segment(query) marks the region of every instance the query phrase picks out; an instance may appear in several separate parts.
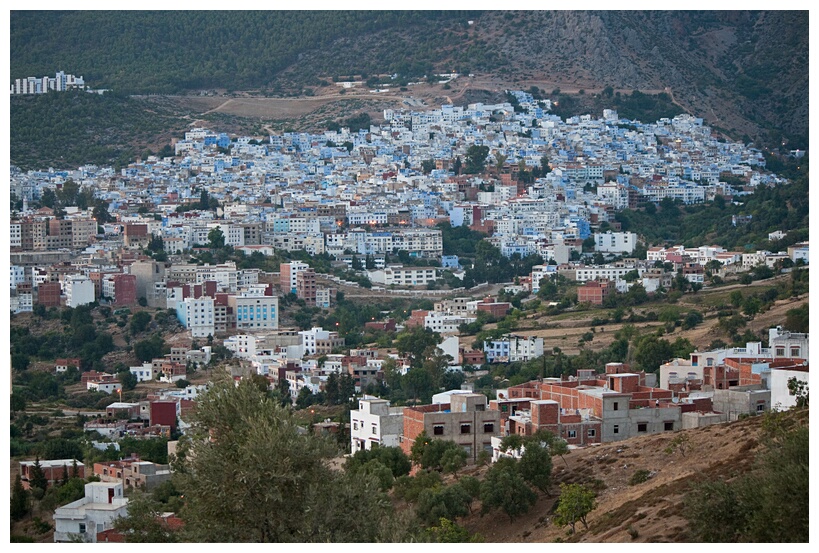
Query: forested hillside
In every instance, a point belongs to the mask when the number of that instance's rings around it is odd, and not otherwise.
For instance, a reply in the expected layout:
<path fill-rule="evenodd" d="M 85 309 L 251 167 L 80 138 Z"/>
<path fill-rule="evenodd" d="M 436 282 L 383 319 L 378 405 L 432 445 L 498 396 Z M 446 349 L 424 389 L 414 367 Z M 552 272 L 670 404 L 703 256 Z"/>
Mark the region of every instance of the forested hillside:
<path fill-rule="evenodd" d="M 186 126 L 178 111 L 174 113 L 162 108 L 155 102 L 113 94 L 97 95 L 77 91 L 57 94 L 12 97 L 10 117 L 10 155 L 12 163 L 24 169 L 39 169 L 51 166 L 61 168 L 92 164 L 113 166 L 126 164 L 145 153 L 152 145 L 154 153 L 170 143 L 170 137 L 184 132 Z M 166 151 L 163 155 L 171 155 L 173 151 Z"/>
<path fill-rule="evenodd" d="M 439 12 L 293 11 L 266 11 L 84 12 L 14 12 L 12 16 L 12 74 L 21 76 L 51 74 L 59 67 L 84 77 L 98 87 L 115 88 L 125 93 L 175 93 L 204 88 L 253 89 L 281 89 L 275 82 L 280 73 L 310 53 L 320 53 L 323 62 L 302 73 L 297 80 L 309 84 L 321 76 L 333 76 L 338 71 L 360 74 L 371 72 L 399 72 L 409 76 L 419 76 L 431 71 L 456 42 L 446 28 L 456 30 L 465 26 L 470 14 L 456 11 Z M 377 48 L 370 55 L 358 58 L 355 64 L 340 64 L 339 50 L 355 47 L 355 43 L 369 43 Z M 372 44 L 372 37 L 379 37 L 379 45 Z"/>
<path fill-rule="evenodd" d="M 562 82 L 578 90 L 668 91 L 668 97 L 683 110 L 701 117 L 736 140 L 805 149 L 808 145 L 808 12 L 786 11 L 764 12 L 561 11 L 425 12 L 303 11 L 296 12 L 214 11 L 144 12 L 65 11 L 33 12 L 11 12 L 11 78 L 52 75 L 59 69 L 83 76 L 92 87 L 114 88 L 120 92 L 173 94 L 206 89 L 240 90 L 275 96 L 309 94 L 320 84 L 352 76 L 369 80 L 376 75 L 397 74 L 398 84 L 437 72 L 474 73 L 499 77 L 507 87 Z"/>

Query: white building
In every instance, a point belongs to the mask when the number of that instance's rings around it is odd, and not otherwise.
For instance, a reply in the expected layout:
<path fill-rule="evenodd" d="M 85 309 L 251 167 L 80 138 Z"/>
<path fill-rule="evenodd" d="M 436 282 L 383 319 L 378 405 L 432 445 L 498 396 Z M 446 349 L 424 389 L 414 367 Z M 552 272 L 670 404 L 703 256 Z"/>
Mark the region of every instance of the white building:
<path fill-rule="evenodd" d="M 484 342 L 484 350 L 487 362 L 491 363 L 496 362 L 523 362 L 543 356 L 543 338 L 531 336 L 527 337 L 512 335 L 503 337 L 499 340 L 494 340 L 490 342 Z"/>
<path fill-rule="evenodd" d="M 10 225 L 10 248 L 21 248 L 22 244 L 21 240 L 22 236 L 22 225 L 18 222 L 11 222 Z"/>
<path fill-rule="evenodd" d="M 809 373 L 806 366 L 804 370 L 794 369 L 771 369 L 768 378 L 768 387 L 771 393 L 771 405 L 773 410 L 783 410 L 788 409 L 796 405 L 797 396 L 791 395 L 788 382 L 792 377 L 809 387 Z"/>
<path fill-rule="evenodd" d="M 353 454 L 361 450 L 370 450 L 374 444 L 386 447 L 399 447 L 399 438 L 403 430 L 403 407 L 391 408 L 389 401 L 382 399 L 367 396 L 359 401 L 359 410 L 350 410 L 351 430 L 351 450 Z"/>
<path fill-rule="evenodd" d="M 86 275 L 68 275 L 63 282 L 63 288 L 66 298 L 66 306 L 74 308 L 83 305 L 89 304 L 95 302 L 95 291 L 93 282 Z"/>
<path fill-rule="evenodd" d="M 278 297 L 265 295 L 258 290 L 252 288 L 233 296 L 228 296 L 228 305 L 233 308 L 236 319 L 236 330 L 257 329 L 278 329 Z"/>
<path fill-rule="evenodd" d="M 388 286 L 424 286 L 438 279 L 438 269 L 434 267 L 389 266 L 382 270 L 371 271 L 369 274 L 371 281 Z"/>
<path fill-rule="evenodd" d="M 85 485 L 85 497 L 56 509 L 53 516 L 55 524 L 54 542 L 71 542 L 77 539 L 91 543 L 97 543 L 97 533 L 110 529 L 117 518 L 127 516 L 129 499 L 123 496 L 123 483 L 92 482 Z"/>
<path fill-rule="evenodd" d="M 10 289 L 16 289 L 18 284 L 21 284 L 25 282 L 25 271 L 23 266 L 10 265 Z"/>
<path fill-rule="evenodd" d="M 33 294 L 29 292 L 23 293 L 18 293 L 16 289 L 11 291 L 10 302 L 10 311 L 14 313 L 33 312 Z"/>
<path fill-rule="evenodd" d="M 87 381 L 87 390 L 92 391 L 102 392 L 110 395 L 110 394 L 119 393 L 122 388 L 122 384 L 118 381 L 105 381 L 101 382 L 97 381 Z"/>
<path fill-rule="evenodd" d="M 605 233 L 595 233 L 594 236 L 596 252 L 631 254 L 634 250 L 637 244 L 637 237 L 636 233 L 628 232 L 613 232 L 609 231 Z"/>
<path fill-rule="evenodd" d="M 430 311 L 424 318 L 424 327 L 429 330 L 443 334 L 455 334 L 459 332 L 458 328 L 463 324 L 469 324 L 476 321 L 476 317 L 467 317 Z"/>
<path fill-rule="evenodd" d="M 192 337 L 202 337 L 213 336 L 215 332 L 214 302 L 213 298 L 205 296 L 198 298 L 186 298 L 182 301 L 178 301 L 176 307 L 177 317 L 181 324 L 191 331 Z"/>
<path fill-rule="evenodd" d="M 150 381 L 154 378 L 152 366 L 152 363 L 148 362 L 144 362 L 141 366 L 135 366 L 129 367 L 130 373 L 136 376 L 138 382 Z"/>

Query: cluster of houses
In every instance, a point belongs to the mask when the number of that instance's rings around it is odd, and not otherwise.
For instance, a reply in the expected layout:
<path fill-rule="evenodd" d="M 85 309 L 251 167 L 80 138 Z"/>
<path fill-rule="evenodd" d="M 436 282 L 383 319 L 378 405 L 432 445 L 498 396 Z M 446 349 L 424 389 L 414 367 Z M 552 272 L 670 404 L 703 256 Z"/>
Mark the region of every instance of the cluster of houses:
<path fill-rule="evenodd" d="M 516 103 L 449 105 L 430 111 L 384 110 L 384 123 L 356 131 L 344 128 L 317 134 L 288 132 L 257 139 L 193 128 L 173 144 L 174 156 L 150 156 L 117 170 L 89 165 L 73 171 L 10 171 L 10 191 L 19 202 L 10 221 L 10 289 L 12 313 L 98 302 L 121 311 L 138 304 L 173 310 L 192 338 L 219 337 L 244 367 L 276 384 L 287 381 L 294 401 L 303 389 L 321 393 L 333 374 L 349 374 L 358 394 L 383 378 L 383 358 L 373 349 L 344 350 L 344 341 L 334 329 L 280 329 L 280 297 L 291 294 L 315 307 L 330 308 L 336 294 L 335 285 L 304 262 L 282 263 L 277 274 L 239 267 L 234 262 L 194 265 L 184 255 L 218 242 L 252 256 L 268 256 L 279 250 L 331 255 L 336 266 L 359 271 L 384 290 L 426 288 L 447 270 L 463 278 L 459 256 L 444 254 L 441 222 L 483 231 L 504 256 L 539 254 L 545 260 L 517 285 L 536 294 L 544 278 L 559 275 L 579 283 L 578 300 L 597 304 L 638 282 L 649 292 L 668 287 L 678 270 L 692 283 L 702 283 L 705 271 L 745 270 L 785 259 L 808 263 L 808 243 L 796 244 L 784 252 L 730 252 L 715 246 L 650 248 L 645 260 L 633 258 L 640 237 L 621 229 L 613 215 L 642 201 L 670 198 L 689 204 L 721 197 L 738 202 L 757 187 L 787 184 L 766 171 L 761 151 L 718 139 L 702 120 L 684 114 L 650 123 L 622 119 L 614 110 L 562 119 L 549 113 L 550 102 L 511 90 Z M 499 458 L 501 437 L 547 430 L 578 447 L 706 425 L 793 404 L 786 384 L 791 377 L 807 382 L 808 337 L 773 329 L 768 349 L 752 343 L 741 351 L 693 352 L 688 360 L 674 360 L 655 373 L 632 372 L 626 364 L 610 363 L 601 375 L 586 369 L 569 378 L 546 378 L 500 390 L 494 400 L 465 389 L 434 395 L 432 404 L 397 408 L 382 399 L 365 396 L 351 413 L 352 452 L 378 444 L 397 446 L 408 452 L 420 433 L 457 442 L 474 462 L 482 451 Z M 463 349 L 454 335 L 482 312 L 499 319 L 512 308 L 508 302 L 465 296 L 437 302 L 432 310 L 413 310 L 404 327 L 421 326 L 442 334 L 441 352 L 452 357 L 451 369 L 488 362 L 528 361 L 543 355 L 543 338 L 513 335 L 487 341 L 480 352 Z M 158 482 L 168 469 L 123 460 L 100 468 L 102 481 L 86 485 L 86 498 L 57 510 L 55 542 L 83 534 L 87 541 L 116 541 L 110 522 L 128 509 L 124 488 Z M 122 436 L 168 436 L 181 429 L 201 387 L 157 391 L 140 403 L 112 402 L 103 417 L 85 425 L 110 441 Z M 211 349 L 174 349 L 168 356 L 128 369 L 140 380 L 182 380 L 190 363 L 208 363 Z M 91 191 L 106 211 L 103 222 L 94 208 L 30 209 L 29 204 L 71 182 Z M 484 171 L 464 175 L 458 170 L 474 145 L 488 147 Z M 113 374 L 84 373 L 86 387 L 115 394 L 121 387 Z M 594 265 L 580 255 L 590 237 L 596 253 L 620 260 Z M 398 330 L 394 320 L 368 322 L 367 329 Z M 390 354 L 400 372 L 412 370 L 408 361 Z M 145 254 L 160 249 L 166 253 L 166 262 Z M 60 360 L 64 371 L 78 360 Z M 395 257 L 415 260 L 398 264 Z"/>
<path fill-rule="evenodd" d="M 528 436 L 544 429 L 566 441 L 570 447 L 581 447 L 623 440 L 638 436 L 695 428 L 728 421 L 774 409 L 779 410 L 795 406 L 797 398 L 789 392 L 788 382 L 791 378 L 808 385 L 808 335 L 788 332 L 778 327 L 770 330 L 770 348 L 762 348 L 760 343 L 749 343 L 744 347 L 692 353 L 687 360 L 677 359 L 661 366 L 658 373 L 635 372 L 623 363 L 609 363 L 600 375 L 591 370 L 579 370 L 576 376 L 540 379 L 497 391 L 497 398 L 491 400 L 468 389 L 448 391 L 434 396 L 432 405 L 392 408 L 387 400 L 369 396 L 359 400 L 359 409 L 351 411 L 351 449 L 353 453 L 376 445 L 400 447 L 408 454 L 421 432 L 432 438 L 452 441 L 463 447 L 473 462 L 483 450 L 495 460 L 501 456 L 515 454 L 501 449 L 501 438 L 513 434 Z"/>
<path fill-rule="evenodd" d="M 809 336 L 775 327 L 769 330 L 769 347 L 763 348 L 761 343 L 749 343 L 744 347 L 691 353 L 688 359 L 675 359 L 659 367 L 657 373 L 636 372 L 624 363 L 608 363 L 601 374 L 587 368 L 572 376 L 542 378 L 497 391 L 495 399 L 473 392 L 470 385 L 433 395 L 431 404 L 393 407 L 388 400 L 364 394 L 349 417 L 351 454 L 377 446 L 399 447 L 408 455 L 419 436 L 451 441 L 464 449 L 470 462 L 520 455 L 520 451 L 503 449 L 502 438 L 514 434 L 528 436 L 545 430 L 564 440 L 570 448 L 592 446 L 641 436 L 701 427 L 796 405 L 788 385 L 791 378 L 808 385 Z M 132 455 L 113 462 L 94 463 L 93 472 L 101 481 L 86 484 L 86 497 L 58 509 L 55 513 L 55 541 L 118 541 L 124 538 L 113 530 L 113 519 L 127 513 L 126 488 L 135 487 L 150 489 L 171 477 L 169 467 L 140 460 Z M 287 361 L 287 352 L 302 352 L 305 334 L 313 336 L 310 343 L 327 348 L 331 336 L 316 328 L 307 331 L 269 335 L 262 342 L 250 335 L 239 336 L 231 344 L 237 356 L 250 359 L 259 374 L 265 374 L 273 386 L 282 379 L 295 382 L 297 374 L 316 391 L 322 391 L 328 373 L 349 374 L 355 378 L 356 391 L 383 376 L 375 350 L 350 350 L 347 355 L 327 354 L 320 371 L 315 359 L 301 366 Z M 184 389 L 160 390 L 139 403 L 113 402 L 106 410 L 106 416 L 86 423 L 84 430 L 101 434 L 96 448 L 116 447 L 119 436 L 168 437 L 177 427 L 184 432 L 184 420 L 205 387 L 191 386 Z M 485 344 L 486 356 L 496 362 L 509 362 L 543 355 L 542 339 L 510 335 Z M 88 468 L 74 460 L 38 461 L 49 482 L 58 482 L 67 472 L 84 478 Z M 30 484 L 34 462 L 20 462 L 24 486 Z M 316 431 L 338 431 L 335 423 L 319 423 Z M 457 347 L 457 338 L 451 337 L 442 341 L 441 349 Z M 166 522 L 180 525 L 180 521 L 168 512 Z M 404 362 L 402 370 L 413 370 Z"/>
<path fill-rule="evenodd" d="M 619 277 L 637 268 L 647 292 L 664 285 L 668 277 L 647 265 L 660 259 L 678 264 L 692 283 L 702 280 L 701 266 L 714 259 L 730 270 L 785 259 L 808 261 L 808 243 L 794 245 L 786 252 L 729 253 L 716 247 L 651 249 L 647 260 L 630 260 L 640 237 L 620 229 L 614 213 L 639 201 L 675 198 L 691 204 L 721 195 L 731 201 L 762 187 L 787 183 L 764 170 L 765 160 L 760 151 L 718 140 L 701 120 L 685 115 L 646 124 L 621 118 L 609 109 L 598 120 L 586 115 L 563 120 L 549 113 L 550 103 L 513 90 L 516 104 L 449 106 L 425 112 L 385 110 L 383 124 L 353 132 L 346 128 L 321 134 L 285 133 L 260 140 L 195 128 L 174 144 L 175 157 L 150 157 L 119 170 L 87 165 L 73 171 L 22 171 L 12 166 L 9 185 L 20 204 L 10 222 L 12 312 L 31 311 L 36 304 L 77 306 L 97 299 L 121 307 L 145 298 L 149 306 L 176 308 L 187 325 L 190 313 L 206 315 L 190 324 L 197 337 L 227 330 L 225 312 L 233 307 L 221 293 L 254 296 L 254 300 L 235 300 L 245 307 L 271 292 L 249 287 L 259 282 L 254 270 L 185 267 L 182 254 L 210 244 L 211 233 L 218 228 L 224 243 L 247 254 L 269 255 L 278 250 L 330 255 L 338 266 L 361 271 L 379 288 L 425 288 L 449 269 L 458 278 L 464 274 L 457 255 L 444 256 L 442 232 L 433 226 L 442 222 L 484 231 L 505 256 L 539 254 L 547 264 L 534 268 L 530 286 L 536 293 L 541 277 L 556 270 L 580 281 L 613 280 L 618 291 L 626 287 Z M 112 222 L 96 221 L 93 209 L 66 205 L 60 214 L 47 207 L 29 210 L 28 203 L 60 190 L 69 180 L 93 192 Z M 454 171 L 472 146 L 488 147 L 484 171 L 469 176 Z M 301 292 L 311 304 L 327 308 L 333 296 L 331 285 L 317 286 L 306 273 Z M 594 238 L 594 252 L 626 258 L 619 266 L 590 265 L 578 257 L 587 238 Z M 275 328 L 275 308 L 268 299 L 267 309 L 253 315 L 254 327 Z M 209 279 L 218 281 L 218 292 L 192 293 L 178 290 L 185 284 L 202 284 Z M 146 247 L 162 247 L 169 260 L 155 265 L 138 253 Z M 298 291 L 296 277 L 304 268 L 282 269 L 283 290 Z M 431 261 L 425 266 L 395 263 L 395 255 Z M 547 157 L 549 172 L 532 181 L 525 173 L 542 167 Z M 611 291 L 594 287 L 592 301 Z M 184 306 L 204 296 L 213 297 L 213 318 L 209 300 Z M 606 222 L 610 232 L 593 232 Z M 730 174 L 732 187 L 719 179 Z"/>

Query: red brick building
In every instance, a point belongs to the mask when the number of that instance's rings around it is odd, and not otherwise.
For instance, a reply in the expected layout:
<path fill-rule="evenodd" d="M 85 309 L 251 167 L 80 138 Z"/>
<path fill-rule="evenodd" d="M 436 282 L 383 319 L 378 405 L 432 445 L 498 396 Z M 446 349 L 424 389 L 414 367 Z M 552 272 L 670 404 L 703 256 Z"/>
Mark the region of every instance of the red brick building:
<path fill-rule="evenodd" d="M 130 274 L 119 273 L 107 275 L 103 278 L 102 285 L 102 295 L 111 299 L 113 306 L 126 306 L 135 304 L 137 300 L 136 295 L 136 276 Z"/>
<path fill-rule="evenodd" d="M 296 276 L 296 292 L 297 298 L 305 300 L 308 306 L 313 306 L 316 302 L 316 290 L 317 292 L 316 275 L 315 270 L 311 268 L 303 271 L 299 271 Z"/>
<path fill-rule="evenodd" d="M 43 282 L 38 287 L 38 299 L 36 302 L 46 307 L 60 307 L 61 287 L 59 282 L 53 281 L 55 282 Z"/>
<path fill-rule="evenodd" d="M 674 403 L 672 391 L 646 385 L 646 373 L 630 373 L 628 366 L 620 363 L 608 363 L 605 374 L 596 374 L 591 370 L 579 370 L 578 375 L 567 380 L 555 379 L 530 382 L 508 388 L 508 397 L 496 400 L 489 406 L 498 408 L 508 432 L 529 434 L 538 430 L 543 426 L 547 429 L 558 427 L 558 435 L 573 445 L 618 441 L 640 435 L 679 430 L 682 426 L 682 412 L 713 412 L 711 398 L 705 398 Z"/>
<path fill-rule="evenodd" d="M 594 305 L 602 305 L 605 299 L 610 295 L 615 293 L 616 291 L 614 282 L 609 280 L 594 280 L 586 283 L 585 285 L 578 287 L 577 291 L 578 295 L 578 303 L 590 303 Z"/>
<path fill-rule="evenodd" d="M 75 470 L 74 466 L 76 462 L 76 469 L 77 477 L 81 478 L 85 478 L 85 467 L 82 462 L 72 459 L 64 459 L 60 460 L 39 460 L 40 467 L 48 481 L 48 485 L 51 485 L 62 480 L 66 471 L 70 477 L 74 474 Z M 24 489 L 30 489 L 32 473 L 34 466 L 37 461 L 20 461 L 21 478 Z"/>
<path fill-rule="evenodd" d="M 505 316 L 511 309 L 511 304 L 507 302 L 496 302 L 492 300 L 493 299 L 488 297 L 477 304 L 477 312 L 485 312 L 489 314 L 495 319 L 499 319 Z"/>
<path fill-rule="evenodd" d="M 173 429 L 175 429 L 177 425 L 177 403 L 174 401 L 152 401 L 150 404 L 150 418 L 149 422 L 150 426 L 160 425 L 163 426 L 169 426 Z"/>
<path fill-rule="evenodd" d="M 486 408 L 486 396 L 479 394 L 452 394 L 450 403 L 428 405 L 404 408 L 403 418 L 404 424 L 403 433 L 400 439 L 402 450 L 409 455 L 413 445 L 420 434 L 424 431 L 429 438 L 453 441 L 465 450 L 470 461 L 474 462 L 480 451 L 492 452 L 491 438 L 501 436 L 500 412 Z"/>

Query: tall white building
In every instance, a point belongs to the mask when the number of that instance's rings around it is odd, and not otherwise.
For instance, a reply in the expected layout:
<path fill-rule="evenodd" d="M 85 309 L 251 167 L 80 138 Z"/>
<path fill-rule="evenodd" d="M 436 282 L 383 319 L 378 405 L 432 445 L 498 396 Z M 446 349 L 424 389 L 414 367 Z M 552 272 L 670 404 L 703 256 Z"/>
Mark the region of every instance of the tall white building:
<path fill-rule="evenodd" d="M 214 302 L 213 298 L 204 296 L 199 298 L 186 298 L 182 301 L 177 302 L 177 317 L 181 324 L 191 331 L 192 337 L 202 337 L 213 336 L 215 332 Z"/>
<path fill-rule="evenodd" d="M 63 290 L 66 297 L 66 306 L 74 308 L 83 305 L 89 304 L 95 302 L 95 291 L 93 282 L 86 275 L 68 275 L 63 282 Z"/>
<path fill-rule="evenodd" d="M 362 450 L 370 450 L 375 445 L 386 447 L 399 447 L 399 438 L 403 430 L 403 407 L 391 408 L 389 401 L 380 398 L 366 397 L 359 400 L 359 410 L 350 410 L 351 432 L 351 450 L 352 454 Z"/>
<path fill-rule="evenodd" d="M 615 253 L 632 254 L 637 244 L 637 234 L 629 232 L 613 232 L 609 231 L 605 233 L 594 233 L 595 248 L 595 252 Z"/>
<path fill-rule="evenodd" d="M 23 266 L 10 265 L 10 289 L 16 289 L 18 284 L 21 284 L 25 282 L 25 271 Z"/>

